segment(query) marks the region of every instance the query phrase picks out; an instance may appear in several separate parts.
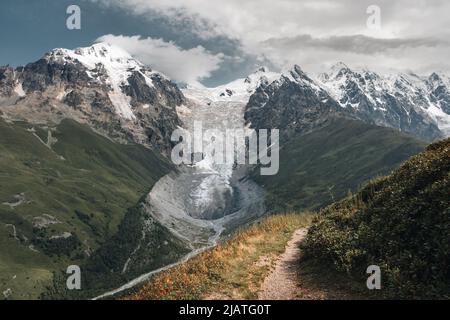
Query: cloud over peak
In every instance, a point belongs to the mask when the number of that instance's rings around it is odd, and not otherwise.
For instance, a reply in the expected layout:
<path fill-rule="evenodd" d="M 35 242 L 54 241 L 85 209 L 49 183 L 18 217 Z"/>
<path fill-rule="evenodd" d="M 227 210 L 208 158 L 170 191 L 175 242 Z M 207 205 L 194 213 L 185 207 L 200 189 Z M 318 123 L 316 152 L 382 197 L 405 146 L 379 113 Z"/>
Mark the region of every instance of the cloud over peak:
<path fill-rule="evenodd" d="M 172 42 L 167 42 L 161 39 L 148 38 L 144 38 L 140 36 L 128 36 L 107 34 L 98 38 L 95 42 L 106 42 L 123 48 L 139 61 L 165 74 L 175 81 L 186 83 L 197 83 L 204 79 L 209 77 L 213 71 L 217 70 L 224 58 L 224 54 L 213 54 L 208 51 L 202 46 L 198 46 L 188 49 L 181 48 Z"/>
<path fill-rule="evenodd" d="M 450 42 L 432 38 L 377 38 L 359 34 L 355 35 L 329 36 L 329 37 L 316 38 L 307 34 L 286 38 L 272 38 L 262 42 L 263 45 L 270 46 L 275 46 L 287 48 L 305 48 L 328 49 L 338 51 L 351 52 L 361 54 L 369 54 L 380 53 L 395 49 L 401 49 L 423 47 L 434 47 L 442 45 L 448 46 Z"/>
<path fill-rule="evenodd" d="M 334 62 L 340 60 L 378 70 L 381 65 L 390 69 L 403 70 L 409 69 L 419 72 L 430 72 L 437 68 L 441 71 L 450 71 L 450 63 L 448 62 L 450 29 L 447 16 L 450 9 L 450 2 L 441 0 L 424 1 L 420 0 L 380 0 L 375 4 L 379 7 L 381 25 L 376 30 L 368 27 L 367 22 L 370 16 L 367 9 L 374 4 L 372 0 L 344 0 L 340 1 L 322 0 L 226 0 L 101 0 L 91 0 L 120 8 L 134 15 L 145 16 L 161 15 L 167 18 L 176 30 L 180 26 L 203 39 L 212 39 L 222 37 L 233 40 L 244 54 L 268 60 L 275 66 L 282 69 L 297 63 L 310 72 L 316 72 Z"/>

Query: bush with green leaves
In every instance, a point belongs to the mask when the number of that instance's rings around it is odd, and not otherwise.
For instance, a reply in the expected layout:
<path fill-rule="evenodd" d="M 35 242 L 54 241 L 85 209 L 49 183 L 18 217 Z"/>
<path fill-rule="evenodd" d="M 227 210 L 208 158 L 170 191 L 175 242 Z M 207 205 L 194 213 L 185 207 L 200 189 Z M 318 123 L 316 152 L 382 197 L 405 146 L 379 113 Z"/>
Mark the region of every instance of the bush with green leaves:
<path fill-rule="evenodd" d="M 305 256 L 319 260 L 323 263 L 332 265 L 336 270 L 347 273 L 354 278 L 362 280 L 367 277 L 366 268 L 370 265 L 378 265 L 382 272 L 382 294 L 387 297 L 404 298 L 450 298 L 450 138 L 430 145 L 424 152 L 411 158 L 389 176 L 372 181 L 357 193 L 324 209 L 313 223 L 304 245 Z"/>

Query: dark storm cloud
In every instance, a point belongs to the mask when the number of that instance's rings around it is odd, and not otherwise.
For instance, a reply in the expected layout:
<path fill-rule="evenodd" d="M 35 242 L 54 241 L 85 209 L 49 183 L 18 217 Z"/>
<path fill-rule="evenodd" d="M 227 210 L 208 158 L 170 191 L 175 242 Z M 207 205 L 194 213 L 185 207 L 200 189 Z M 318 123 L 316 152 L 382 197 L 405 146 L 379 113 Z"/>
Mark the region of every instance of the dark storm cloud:
<path fill-rule="evenodd" d="M 336 51 L 363 54 L 381 53 L 393 49 L 402 49 L 422 47 L 426 47 L 449 46 L 450 42 L 445 40 L 429 38 L 408 38 L 404 39 L 400 38 L 375 38 L 363 35 L 355 35 L 333 36 L 321 38 L 315 38 L 310 35 L 305 34 L 287 38 L 272 38 L 262 42 L 263 45 L 266 46 L 290 49 L 296 48 L 300 50 L 303 48 L 312 48 L 327 49 Z"/>

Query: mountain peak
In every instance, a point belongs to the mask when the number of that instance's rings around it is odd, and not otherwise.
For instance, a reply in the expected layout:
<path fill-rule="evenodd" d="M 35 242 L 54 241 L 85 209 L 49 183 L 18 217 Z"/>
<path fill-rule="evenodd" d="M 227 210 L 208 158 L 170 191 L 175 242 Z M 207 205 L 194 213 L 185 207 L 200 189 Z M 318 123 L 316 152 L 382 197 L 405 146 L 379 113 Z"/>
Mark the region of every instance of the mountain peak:
<path fill-rule="evenodd" d="M 87 76 L 95 83 L 101 83 L 110 87 L 109 97 L 117 113 L 126 120 L 137 120 L 132 110 L 130 97 L 125 93 L 123 88 L 131 85 L 129 79 L 135 75 L 143 79 L 143 83 L 150 88 L 154 88 L 153 79 L 156 73 L 161 78 L 168 80 L 166 76 L 156 72 L 132 57 L 127 51 L 117 46 L 104 42 L 100 42 L 87 47 L 82 47 L 71 50 L 72 49 L 57 48 L 48 53 L 43 57 L 50 63 L 56 63 L 61 65 L 74 64 L 80 64 L 85 67 Z"/>
<path fill-rule="evenodd" d="M 95 68 L 98 63 L 105 65 L 116 66 L 121 65 L 134 68 L 143 66 L 144 65 L 135 59 L 125 50 L 117 46 L 104 42 L 100 42 L 88 47 L 80 47 L 72 50 L 61 48 L 54 49 L 45 55 L 44 58 L 51 61 L 52 60 L 60 62 L 66 62 L 76 60 L 85 66 L 89 69 Z"/>
<path fill-rule="evenodd" d="M 331 66 L 331 67 L 329 72 L 327 73 L 330 78 L 335 78 L 340 76 L 343 74 L 350 72 L 351 70 L 345 63 L 341 62 L 338 62 Z"/>
<path fill-rule="evenodd" d="M 311 78 L 305 73 L 299 65 L 295 64 L 292 69 L 287 72 L 288 73 L 283 74 L 283 76 L 291 81 L 299 83 L 304 83 L 313 84 L 313 82 Z"/>
<path fill-rule="evenodd" d="M 264 73 L 269 72 L 269 68 L 265 66 L 262 66 L 258 68 L 255 72 L 256 73 Z"/>
<path fill-rule="evenodd" d="M 434 85 L 438 85 L 442 83 L 443 82 L 442 78 L 438 73 L 434 72 L 428 77 L 429 82 Z"/>
<path fill-rule="evenodd" d="M 75 54 L 86 56 L 94 56 L 99 58 L 103 58 L 108 57 L 112 59 L 133 59 L 129 53 L 123 49 L 117 46 L 104 42 L 100 42 L 92 45 L 92 46 L 84 48 L 78 48 L 74 50 Z"/>
<path fill-rule="evenodd" d="M 294 70 L 298 75 L 299 73 L 299 75 L 304 73 L 304 72 L 299 65 L 295 64 L 293 68 L 293 72 Z"/>
<path fill-rule="evenodd" d="M 349 68 L 344 62 L 340 61 L 336 63 L 331 66 L 330 70 L 335 71 L 339 71 L 343 69 L 349 69 Z"/>
<path fill-rule="evenodd" d="M 89 124 L 114 139 L 132 139 L 136 142 L 167 150 L 170 145 L 170 131 L 164 131 L 157 122 L 161 119 L 168 119 L 168 127 L 175 129 L 179 122 L 175 109 L 184 102 L 185 98 L 179 88 L 165 76 L 152 70 L 135 59 L 127 51 L 108 43 L 96 43 L 89 47 L 72 49 L 58 48 L 51 50 L 40 59 L 18 68 L 4 71 L 0 70 L 0 95 L 20 99 L 21 106 L 44 102 L 52 107 L 32 111 L 39 115 L 30 117 L 45 117 L 61 119 L 66 117 Z M 20 115 L 20 109 L 10 111 L 12 116 Z M 151 127 L 152 135 L 147 135 Z"/>
<path fill-rule="evenodd" d="M 288 71 L 289 75 L 296 80 L 300 79 L 301 78 L 306 77 L 306 75 L 299 65 L 295 64 L 292 69 Z"/>
<path fill-rule="evenodd" d="M 450 79 L 446 74 L 434 72 L 428 77 L 427 81 L 429 85 L 432 90 L 436 90 L 438 88 L 443 86 L 446 87 L 450 87 Z"/>

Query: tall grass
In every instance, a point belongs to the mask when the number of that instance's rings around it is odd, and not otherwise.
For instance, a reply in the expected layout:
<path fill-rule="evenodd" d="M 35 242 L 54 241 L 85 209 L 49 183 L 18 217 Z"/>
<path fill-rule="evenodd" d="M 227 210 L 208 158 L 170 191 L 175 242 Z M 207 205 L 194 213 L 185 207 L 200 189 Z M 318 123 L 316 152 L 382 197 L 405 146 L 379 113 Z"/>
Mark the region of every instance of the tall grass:
<path fill-rule="evenodd" d="M 125 299 L 211 299 L 215 298 L 248 299 L 255 298 L 262 281 L 268 273 L 277 256 L 284 251 L 286 244 L 296 229 L 308 226 L 312 220 L 312 214 L 308 213 L 273 215 L 235 232 L 229 239 L 224 241 L 214 248 L 205 252 L 185 263 L 157 275 L 152 279 L 138 292 Z M 263 259 L 264 263 L 260 263 Z"/>

